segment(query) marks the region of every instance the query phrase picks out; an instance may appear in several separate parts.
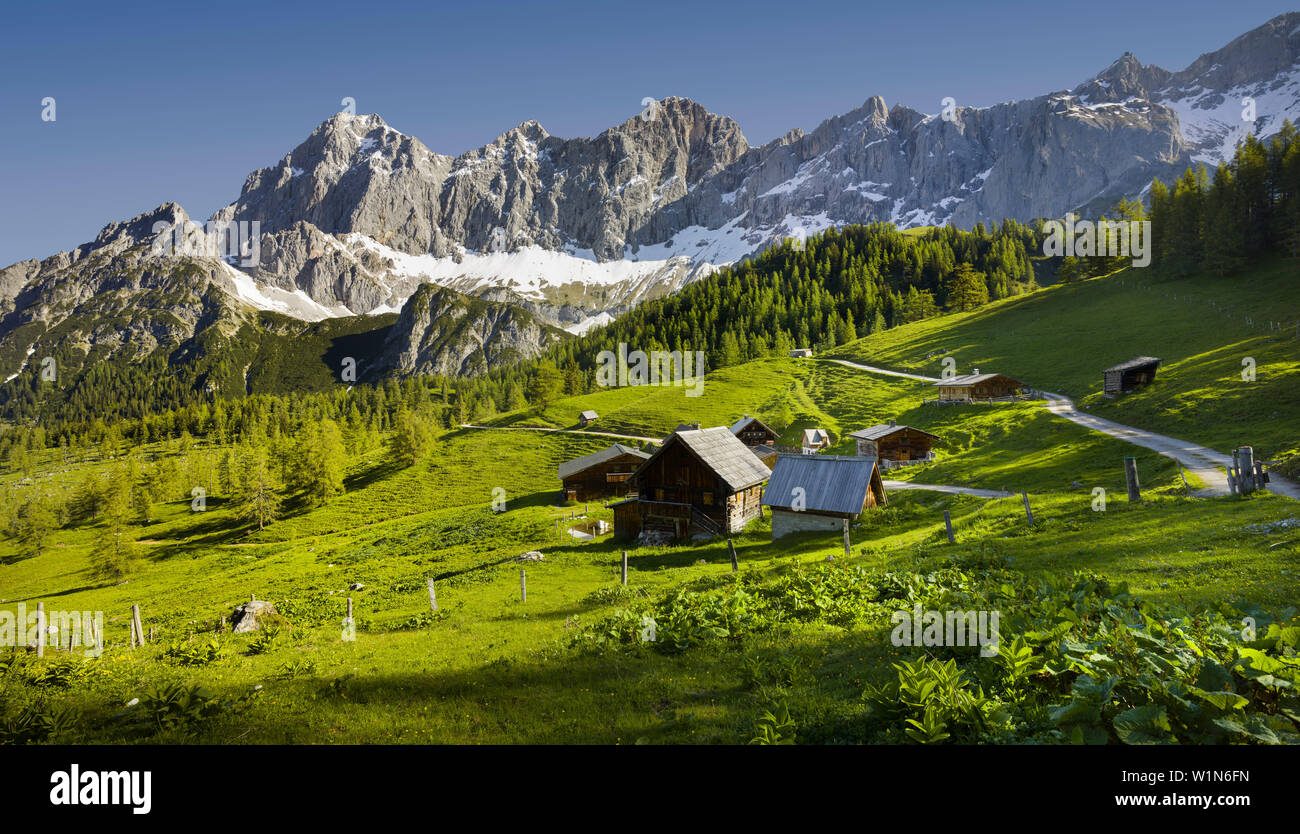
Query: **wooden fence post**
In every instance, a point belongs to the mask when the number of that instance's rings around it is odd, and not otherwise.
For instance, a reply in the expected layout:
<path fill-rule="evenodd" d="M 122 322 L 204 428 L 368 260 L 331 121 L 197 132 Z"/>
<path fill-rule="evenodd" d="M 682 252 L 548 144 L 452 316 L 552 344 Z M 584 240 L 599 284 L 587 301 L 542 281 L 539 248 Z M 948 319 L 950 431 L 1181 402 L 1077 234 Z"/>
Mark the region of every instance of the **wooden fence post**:
<path fill-rule="evenodd" d="M 850 532 L 848 519 L 843 519 L 843 542 L 845 557 L 847 558 L 851 555 L 850 542 Z"/>
<path fill-rule="evenodd" d="M 736 550 L 732 539 L 728 537 L 727 542 L 732 570 L 734 572 L 738 571 L 738 559 Z"/>
<path fill-rule="evenodd" d="M 1142 501 L 1141 497 L 1136 457 L 1129 456 L 1124 459 L 1125 474 L 1127 489 L 1128 501 L 1134 503 Z"/>
<path fill-rule="evenodd" d="M 429 578 L 427 581 L 428 593 L 432 612 L 438 612 L 438 607 L 435 588 L 435 583 L 433 578 Z"/>
<path fill-rule="evenodd" d="M 525 568 L 521 567 L 520 573 L 521 595 L 521 602 L 526 602 L 527 597 L 526 582 L 526 575 Z"/>
<path fill-rule="evenodd" d="M 949 543 L 955 543 L 955 538 L 951 520 L 950 511 L 945 509 L 943 513 L 947 536 Z"/>
<path fill-rule="evenodd" d="M 1032 512 L 1029 501 L 1027 492 L 1022 492 L 1022 498 L 1027 518 L 1028 526 L 1032 527 L 1034 523 Z"/>
<path fill-rule="evenodd" d="M 347 619 L 349 622 L 353 622 L 353 598 L 349 596 L 347 599 Z"/>
<path fill-rule="evenodd" d="M 628 576 L 628 550 L 622 550 L 621 571 L 621 582 L 623 586 L 627 586 Z"/>
<path fill-rule="evenodd" d="M 141 622 L 140 613 L 140 608 L 138 604 L 132 604 L 132 626 L 134 631 L 135 647 L 143 646 L 144 642 L 144 635 Z"/>
<path fill-rule="evenodd" d="M 38 629 L 37 634 L 37 643 L 36 648 L 38 657 L 44 657 L 45 652 L 46 630 L 44 606 L 44 602 L 37 602 L 36 613 Z"/>
<path fill-rule="evenodd" d="M 1181 479 L 1184 487 L 1186 496 L 1190 498 L 1190 488 L 1186 479 L 1184 471 L 1181 462 L 1176 461 Z"/>

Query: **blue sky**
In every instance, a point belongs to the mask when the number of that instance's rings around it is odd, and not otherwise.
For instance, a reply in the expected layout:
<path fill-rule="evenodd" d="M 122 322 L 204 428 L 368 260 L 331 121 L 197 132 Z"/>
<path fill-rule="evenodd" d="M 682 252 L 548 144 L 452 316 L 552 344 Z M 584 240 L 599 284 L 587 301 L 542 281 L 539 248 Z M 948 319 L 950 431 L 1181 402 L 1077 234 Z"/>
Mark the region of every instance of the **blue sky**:
<path fill-rule="evenodd" d="M 0 11 L 6 46 L 0 53 L 0 266 L 89 242 L 102 226 L 174 199 L 199 220 L 236 198 L 248 172 L 278 161 L 351 96 L 362 113 L 377 112 L 391 125 L 452 156 L 485 143 L 526 119 L 537 119 L 554 136 L 591 136 L 638 113 L 644 96 L 684 95 L 736 120 L 755 145 L 856 107 L 873 94 L 932 113 L 946 95 L 963 105 L 981 106 L 1074 86 L 1128 50 L 1141 60 L 1175 70 L 1288 9 L 1286 3 L 1257 0 L 1185 0 L 1144 3 L 946 2 L 677 2 L 400 2 L 213 4 L 95 2 L 28 3 Z M 55 97 L 57 121 L 41 121 L 41 100 Z"/>

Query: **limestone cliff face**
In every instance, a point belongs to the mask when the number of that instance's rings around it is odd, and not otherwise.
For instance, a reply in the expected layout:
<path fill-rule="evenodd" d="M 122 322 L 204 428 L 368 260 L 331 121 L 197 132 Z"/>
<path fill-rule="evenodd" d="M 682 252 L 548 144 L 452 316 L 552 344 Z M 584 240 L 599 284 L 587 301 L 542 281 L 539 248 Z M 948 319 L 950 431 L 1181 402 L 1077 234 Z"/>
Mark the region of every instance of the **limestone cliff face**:
<path fill-rule="evenodd" d="M 1247 130 L 1264 136 L 1300 115 L 1300 13 L 1280 16 L 1177 72 L 1142 64 L 1128 53 L 1076 88 L 982 108 L 956 106 L 933 116 L 875 97 L 806 133 L 798 129 L 761 147 L 751 147 L 735 122 L 685 98 L 667 98 L 594 138 L 560 139 L 531 120 L 456 158 L 436 154 L 372 116 L 333 116 L 276 166 L 250 174 L 240 198 L 217 217 L 261 221 L 275 255 L 257 274 L 285 289 L 299 288 L 321 304 L 363 312 L 373 305 L 395 310 L 422 279 L 484 297 L 513 293 L 547 322 L 575 329 L 681 285 L 777 241 L 846 223 L 889 222 L 903 227 L 949 223 L 960 226 L 1104 210 L 1121 197 L 1139 197 L 1154 177 L 1174 177 L 1190 164 L 1223 160 Z M 1243 123 L 1241 100 L 1257 101 L 1258 119 Z M 489 254 L 528 254 L 509 261 Z"/>
<path fill-rule="evenodd" d="M 440 374 L 450 376 L 475 376 L 493 367 L 532 357 L 564 337 L 563 333 L 540 323 L 530 314 L 512 305 L 470 298 L 444 288 L 423 283 L 407 300 L 380 354 L 372 364 L 372 376 L 378 378 L 384 375 Z"/>

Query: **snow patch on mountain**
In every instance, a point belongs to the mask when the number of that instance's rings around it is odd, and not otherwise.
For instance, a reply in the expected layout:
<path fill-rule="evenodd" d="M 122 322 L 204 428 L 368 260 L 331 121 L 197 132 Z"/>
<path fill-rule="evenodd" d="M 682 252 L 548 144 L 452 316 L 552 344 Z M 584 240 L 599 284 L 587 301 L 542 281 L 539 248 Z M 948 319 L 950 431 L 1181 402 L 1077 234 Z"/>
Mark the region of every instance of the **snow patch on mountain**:
<path fill-rule="evenodd" d="M 221 276 L 228 280 L 234 296 L 255 309 L 280 313 L 306 321 L 318 321 L 328 318 L 356 315 L 343 304 L 328 307 L 317 302 L 302 290 L 289 291 L 258 282 L 248 275 L 223 261 L 219 261 Z"/>
<path fill-rule="evenodd" d="M 1194 161 L 1214 165 L 1233 156 L 1237 143 L 1244 140 L 1247 135 L 1266 136 L 1279 130 L 1287 118 L 1294 124 L 1300 122 L 1300 65 L 1290 72 L 1264 82 L 1239 85 L 1222 92 L 1211 90 L 1198 86 L 1168 99 L 1157 93 L 1156 100 L 1177 112 L 1183 135 L 1196 150 L 1193 155 Z M 1242 103 L 1248 98 L 1254 101 L 1255 121 L 1246 121 L 1247 104 Z"/>

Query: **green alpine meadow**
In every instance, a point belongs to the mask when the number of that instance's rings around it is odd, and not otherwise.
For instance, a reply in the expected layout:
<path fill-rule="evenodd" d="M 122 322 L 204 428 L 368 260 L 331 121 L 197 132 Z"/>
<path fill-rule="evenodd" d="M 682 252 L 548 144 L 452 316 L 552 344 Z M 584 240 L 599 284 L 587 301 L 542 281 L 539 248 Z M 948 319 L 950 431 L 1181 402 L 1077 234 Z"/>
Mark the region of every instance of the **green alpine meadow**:
<path fill-rule="evenodd" d="M 584 54 L 573 42 L 530 60 L 508 36 L 471 72 L 425 52 L 465 48 L 451 20 L 417 50 L 404 30 L 434 25 L 411 9 L 350 55 L 366 73 L 407 83 L 388 50 L 427 70 L 421 121 L 393 105 L 432 145 L 366 111 L 403 96 L 353 93 L 288 154 L 274 141 L 301 134 L 316 75 L 252 88 L 249 116 L 186 126 L 194 160 L 268 159 L 205 221 L 172 202 L 107 225 L 89 243 L 38 259 L 17 240 L 0 284 L 0 750 L 50 746 L 60 755 L 142 747 L 350 746 L 363 769 L 400 769 L 387 746 L 1099 746 L 1136 773 L 1138 744 L 1231 748 L 1300 745 L 1300 103 L 1300 12 L 1213 34 L 1224 45 L 1173 72 L 1125 54 L 1077 87 L 1030 97 L 991 85 L 988 103 L 957 97 L 921 110 L 875 96 L 811 129 L 753 134 L 691 98 L 627 95 L 618 122 L 588 138 L 560 138 L 530 119 L 481 146 L 447 155 L 431 147 L 488 132 L 433 79 L 458 78 L 475 91 L 508 65 L 513 86 L 580 76 L 593 87 L 565 105 L 594 108 L 618 71 L 547 63 Z M 1075 778 L 1023 751 L 1008 798 Z M 53 83 L 43 125 L 73 136 L 89 105 Z M 114 803 L 73 788 L 92 765 L 71 758 L 53 778 L 52 805 Z M 813 60 L 804 47 L 740 30 L 714 46 Z M 460 767 L 454 751 L 420 751 L 428 778 Z M 822 25 L 863 33 L 862 12 L 845 6 Z M 588 9 L 589 43 L 618 41 Z M 474 92 L 500 114 L 517 104 L 503 93 Z M 275 75 L 280 51 L 250 35 Z M 254 108 L 264 91 L 294 116 Z M 1213 773 L 1235 773 L 1241 759 L 1222 755 Z M 839 32 L 820 56 L 838 67 Z M 924 758 L 927 775 L 957 760 Z"/>

